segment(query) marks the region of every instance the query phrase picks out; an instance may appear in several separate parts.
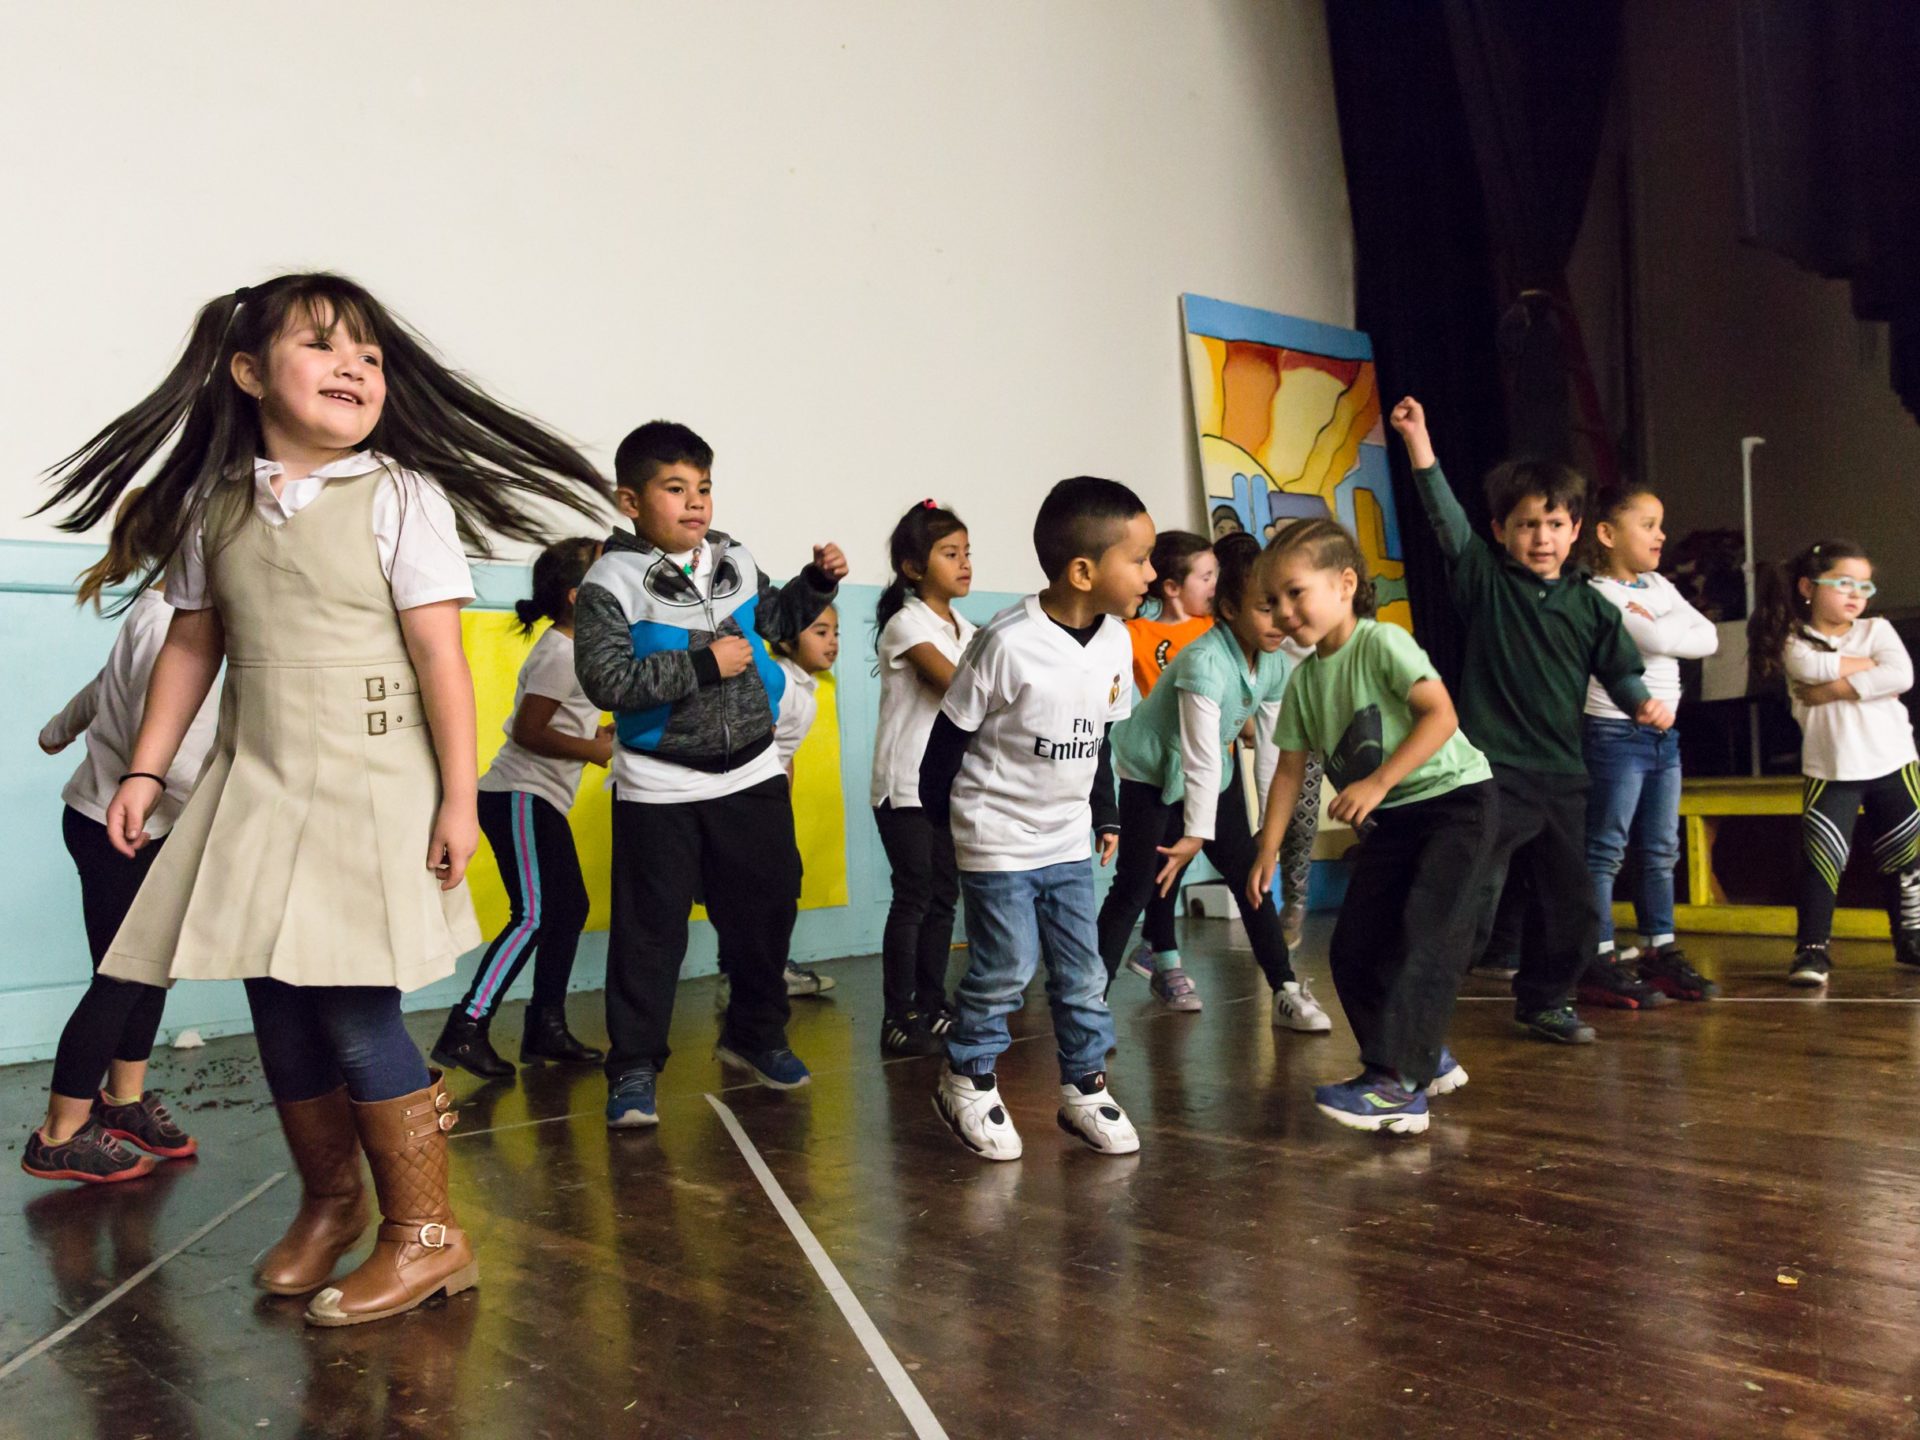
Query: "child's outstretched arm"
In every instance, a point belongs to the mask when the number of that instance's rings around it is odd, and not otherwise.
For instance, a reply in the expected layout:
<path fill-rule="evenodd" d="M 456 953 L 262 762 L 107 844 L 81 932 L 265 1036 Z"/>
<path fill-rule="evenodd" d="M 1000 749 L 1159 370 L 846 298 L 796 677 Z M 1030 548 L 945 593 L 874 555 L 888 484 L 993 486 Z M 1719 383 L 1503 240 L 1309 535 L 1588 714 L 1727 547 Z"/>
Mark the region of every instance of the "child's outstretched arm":
<path fill-rule="evenodd" d="M 48 755 L 59 754 L 90 726 L 98 711 L 99 693 L 107 670 L 104 666 L 43 728 L 38 737 L 39 747 Z"/>
<path fill-rule="evenodd" d="M 447 600 L 399 611 L 402 633 L 416 675 L 441 778 L 442 798 L 430 837 L 426 863 L 445 891 L 456 888 L 463 880 L 480 838 L 477 811 L 476 717 L 471 674 L 462 643 L 459 601 Z"/>
<path fill-rule="evenodd" d="M 836 594 L 839 581 L 847 575 L 849 566 L 837 544 L 828 543 L 813 547 L 813 561 L 784 586 L 776 587 L 762 572 L 759 590 L 760 602 L 756 610 L 755 625 L 762 638 L 775 641 L 790 640 L 806 627 L 798 621 L 801 614 L 816 615 L 823 604 L 831 603 Z"/>
<path fill-rule="evenodd" d="M 164 778 L 214 682 L 224 655 L 224 629 L 216 609 L 176 610 L 151 675 L 140 731 L 130 758 L 128 778 L 121 782 L 109 807 L 106 826 L 110 842 L 121 854 L 131 857 L 149 841 L 144 822 L 164 790 Z"/>
<path fill-rule="evenodd" d="M 1182 837 L 1173 844 L 1155 847 L 1165 858 L 1155 882 L 1162 897 L 1170 893 L 1182 870 L 1215 834 L 1224 756 L 1219 736 L 1220 707 L 1212 696 L 1181 688 L 1178 695 L 1179 743 L 1184 786 Z"/>
<path fill-rule="evenodd" d="M 1408 395 L 1391 411 L 1390 422 L 1405 444 L 1420 496 L 1443 552 L 1449 560 L 1456 558 L 1472 543 L 1474 536 L 1471 521 L 1453 493 L 1440 468 L 1427 428 L 1423 406 L 1414 398 Z"/>

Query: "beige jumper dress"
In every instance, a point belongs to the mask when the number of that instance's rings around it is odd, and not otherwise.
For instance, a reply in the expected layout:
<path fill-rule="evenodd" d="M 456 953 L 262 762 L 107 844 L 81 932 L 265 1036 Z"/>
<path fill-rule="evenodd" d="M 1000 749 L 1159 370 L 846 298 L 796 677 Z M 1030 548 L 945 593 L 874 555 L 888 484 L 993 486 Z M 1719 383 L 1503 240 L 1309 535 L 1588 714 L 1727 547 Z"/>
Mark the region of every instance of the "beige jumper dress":
<path fill-rule="evenodd" d="M 226 671 L 217 738 L 207 767 L 100 967 L 110 977 L 166 986 L 179 979 L 274 978 L 293 985 L 421 987 L 453 972 L 456 957 L 482 940 L 466 885 L 444 892 L 427 868 L 427 850 L 442 790 L 415 675 L 373 534 L 372 506 L 385 469 L 331 481 L 314 501 L 275 527 L 251 505 L 227 545 L 207 535 L 210 596 L 225 627 Z"/>

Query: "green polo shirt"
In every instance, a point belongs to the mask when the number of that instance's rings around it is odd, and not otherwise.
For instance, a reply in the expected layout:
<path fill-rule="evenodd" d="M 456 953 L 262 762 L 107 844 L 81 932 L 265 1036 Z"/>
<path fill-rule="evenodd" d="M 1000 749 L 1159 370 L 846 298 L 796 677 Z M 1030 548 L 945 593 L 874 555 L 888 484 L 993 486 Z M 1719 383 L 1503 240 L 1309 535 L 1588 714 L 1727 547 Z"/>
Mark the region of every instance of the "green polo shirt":
<path fill-rule="evenodd" d="M 1623 627 L 1621 612 L 1589 585 L 1586 569 L 1569 565 L 1555 581 L 1542 580 L 1474 530 L 1437 464 L 1415 473 L 1416 485 L 1450 566 L 1453 597 L 1466 625 L 1465 656 L 1456 704 L 1465 733 L 1493 764 L 1544 772 L 1584 775 L 1581 722 L 1589 675 L 1598 679 L 1616 704 L 1631 716 L 1648 697 L 1640 654 Z"/>

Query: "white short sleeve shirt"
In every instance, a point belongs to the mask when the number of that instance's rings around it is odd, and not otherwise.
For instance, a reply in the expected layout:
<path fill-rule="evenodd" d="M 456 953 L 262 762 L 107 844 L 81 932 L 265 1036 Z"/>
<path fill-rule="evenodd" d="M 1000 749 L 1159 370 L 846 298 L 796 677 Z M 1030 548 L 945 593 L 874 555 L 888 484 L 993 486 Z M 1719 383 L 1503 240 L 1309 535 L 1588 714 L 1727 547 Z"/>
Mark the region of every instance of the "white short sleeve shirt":
<path fill-rule="evenodd" d="M 392 589 L 396 611 L 449 600 L 467 601 L 475 598 L 471 570 L 460 541 L 454 509 L 439 485 L 422 475 L 397 468 L 380 483 L 373 505 L 373 527 L 382 572 Z M 359 476 L 393 463 L 375 451 L 359 451 L 296 480 L 285 481 L 276 495 L 273 483 L 285 473 L 281 464 L 256 457 L 254 464 L 255 509 L 268 525 L 280 526 L 319 497 L 329 480 Z M 165 585 L 166 600 L 174 609 L 200 610 L 210 606 L 202 533 L 196 529 L 170 568 Z"/>
<path fill-rule="evenodd" d="M 956 611 L 950 625 L 916 595 L 909 593 L 900 609 L 882 630 L 877 646 L 881 691 L 869 801 L 876 808 L 884 803 L 894 809 L 919 808 L 919 771 L 935 716 L 939 713 L 942 697 L 928 685 L 906 655 L 920 644 L 932 644 L 943 657 L 957 666 L 977 627 Z"/>
<path fill-rule="evenodd" d="M 507 740 L 479 782 L 479 789 L 491 792 L 517 791 L 532 794 L 566 815 L 574 803 L 585 761 L 536 754 L 513 739 L 514 725 L 526 697 L 533 694 L 560 702 L 550 726 L 564 735 L 591 739 L 597 732 L 601 715 L 580 686 L 575 673 L 573 638 L 550 626 L 535 642 L 519 672 L 513 706 L 504 727 Z"/>
<path fill-rule="evenodd" d="M 941 709 L 955 725 L 973 734 L 952 791 L 951 830 L 961 871 L 1029 870 L 1090 859 L 1092 818 L 1089 798 L 1106 729 L 1132 710 L 1131 646 L 1124 624 L 1109 616 L 1085 646 L 1045 614 L 1034 595 L 1001 612 L 978 632 L 962 658 Z"/>

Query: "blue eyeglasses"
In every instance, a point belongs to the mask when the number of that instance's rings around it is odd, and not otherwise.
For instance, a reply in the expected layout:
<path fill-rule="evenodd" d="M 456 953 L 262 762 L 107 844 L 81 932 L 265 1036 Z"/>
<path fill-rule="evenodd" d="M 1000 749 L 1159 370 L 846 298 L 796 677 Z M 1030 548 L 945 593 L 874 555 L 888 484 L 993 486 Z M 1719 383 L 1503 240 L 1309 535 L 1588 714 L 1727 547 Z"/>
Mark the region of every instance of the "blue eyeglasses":
<path fill-rule="evenodd" d="M 1852 577 L 1840 576 L 1818 578 L 1812 582 L 1817 585 L 1832 588 L 1843 594 L 1859 596 L 1863 600 L 1872 598 L 1877 592 L 1877 586 L 1871 580 L 1858 580 Z"/>

